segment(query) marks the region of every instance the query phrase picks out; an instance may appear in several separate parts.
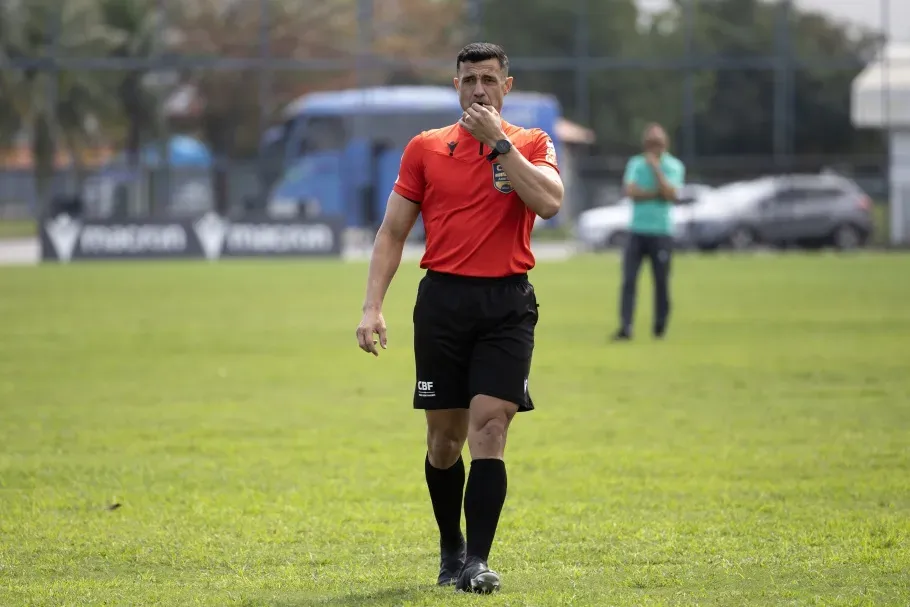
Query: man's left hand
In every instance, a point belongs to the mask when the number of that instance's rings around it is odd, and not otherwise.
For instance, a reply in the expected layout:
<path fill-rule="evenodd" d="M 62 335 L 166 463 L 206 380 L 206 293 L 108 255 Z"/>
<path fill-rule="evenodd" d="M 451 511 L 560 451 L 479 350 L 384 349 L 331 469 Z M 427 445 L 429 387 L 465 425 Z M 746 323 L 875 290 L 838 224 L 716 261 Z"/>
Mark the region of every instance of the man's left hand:
<path fill-rule="evenodd" d="M 500 115 L 494 107 L 475 103 L 465 110 L 459 123 L 476 139 L 489 147 L 493 148 L 497 141 L 506 138 L 502 128 L 502 120 Z"/>

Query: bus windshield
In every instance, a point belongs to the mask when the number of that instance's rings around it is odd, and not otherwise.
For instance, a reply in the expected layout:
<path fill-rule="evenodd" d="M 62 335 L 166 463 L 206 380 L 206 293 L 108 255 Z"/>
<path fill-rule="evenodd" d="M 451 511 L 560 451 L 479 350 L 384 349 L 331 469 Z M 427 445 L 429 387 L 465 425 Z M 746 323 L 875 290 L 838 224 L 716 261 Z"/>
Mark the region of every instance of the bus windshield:
<path fill-rule="evenodd" d="M 353 140 L 367 140 L 397 147 L 403 147 L 416 135 L 423 131 L 443 127 L 456 122 L 460 115 L 456 113 L 436 111 L 432 112 L 421 112 L 403 108 L 400 113 L 379 113 L 355 115 L 332 115 L 310 116 L 304 119 L 300 139 L 295 151 L 297 156 L 322 152 L 341 150 Z"/>

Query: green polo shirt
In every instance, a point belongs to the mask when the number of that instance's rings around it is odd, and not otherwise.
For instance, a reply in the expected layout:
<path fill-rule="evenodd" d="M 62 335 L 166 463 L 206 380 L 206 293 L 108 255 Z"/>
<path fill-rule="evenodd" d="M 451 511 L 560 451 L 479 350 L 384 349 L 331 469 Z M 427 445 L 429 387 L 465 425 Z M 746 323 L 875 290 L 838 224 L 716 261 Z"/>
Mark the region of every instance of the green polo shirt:
<path fill-rule="evenodd" d="M 633 212 L 630 227 L 631 232 L 643 234 L 662 235 L 671 235 L 673 230 L 671 215 L 672 202 L 655 199 L 646 201 L 633 201 Z M 624 184 L 634 184 L 643 190 L 654 191 L 658 190 L 658 182 L 654 171 L 646 161 L 644 154 L 640 154 L 631 158 L 627 164 L 624 177 Z M 660 159 L 660 167 L 667 181 L 676 188 L 680 188 L 684 185 L 685 175 L 685 167 L 681 161 L 669 153 L 664 153 Z"/>

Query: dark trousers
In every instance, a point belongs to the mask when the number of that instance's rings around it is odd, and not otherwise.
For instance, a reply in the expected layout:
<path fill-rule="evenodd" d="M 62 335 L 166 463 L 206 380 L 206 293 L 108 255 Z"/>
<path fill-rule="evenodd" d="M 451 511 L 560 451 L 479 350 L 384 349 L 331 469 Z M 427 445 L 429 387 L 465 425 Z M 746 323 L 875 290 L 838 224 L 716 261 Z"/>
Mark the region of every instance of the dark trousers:
<path fill-rule="evenodd" d="M 621 328 L 631 334 L 636 300 L 637 280 L 642 261 L 647 257 L 650 262 L 654 285 L 654 333 L 661 333 L 665 331 L 670 311 L 669 279 L 673 244 L 672 237 L 631 233 L 624 249 L 622 265 L 621 316 Z"/>

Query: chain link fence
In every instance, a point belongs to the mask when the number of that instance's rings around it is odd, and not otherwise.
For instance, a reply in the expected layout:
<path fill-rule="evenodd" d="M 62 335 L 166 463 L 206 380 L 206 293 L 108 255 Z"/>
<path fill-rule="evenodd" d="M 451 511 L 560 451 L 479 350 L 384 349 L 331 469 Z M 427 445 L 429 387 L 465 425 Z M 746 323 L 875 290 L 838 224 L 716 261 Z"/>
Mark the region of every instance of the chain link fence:
<path fill-rule="evenodd" d="M 0 21 L 0 220 L 28 219 L 68 204 L 100 216 L 194 215 L 212 207 L 230 215 L 263 209 L 290 168 L 286 158 L 269 153 L 269 129 L 286 127 L 288 106 L 313 92 L 388 86 L 451 86 L 457 51 L 468 41 L 483 39 L 501 43 L 510 55 L 516 90 L 544 92 L 558 100 L 572 195 L 568 220 L 587 208 L 616 202 L 625 159 L 637 151 L 641 127 L 652 120 L 664 124 L 673 138 L 673 151 L 687 163 L 690 180 L 713 185 L 770 174 L 832 170 L 854 178 L 875 200 L 885 205 L 892 198 L 893 176 L 910 158 L 895 156 L 894 129 L 854 126 L 857 78 L 910 31 L 910 13 L 899 0 L 857 0 L 847 3 L 740 0 L 498 0 L 321 0 L 303 3 L 281 0 L 75 0 L 63 3 L 36 0 L 3 4 Z M 882 123 L 895 108 L 892 78 L 882 76 Z M 910 70 L 910 56 L 891 60 L 891 71 Z M 858 13 L 865 20 L 843 21 Z M 371 188 L 382 190 L 381 178 Z"/>

